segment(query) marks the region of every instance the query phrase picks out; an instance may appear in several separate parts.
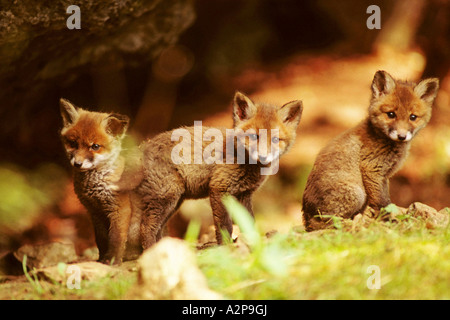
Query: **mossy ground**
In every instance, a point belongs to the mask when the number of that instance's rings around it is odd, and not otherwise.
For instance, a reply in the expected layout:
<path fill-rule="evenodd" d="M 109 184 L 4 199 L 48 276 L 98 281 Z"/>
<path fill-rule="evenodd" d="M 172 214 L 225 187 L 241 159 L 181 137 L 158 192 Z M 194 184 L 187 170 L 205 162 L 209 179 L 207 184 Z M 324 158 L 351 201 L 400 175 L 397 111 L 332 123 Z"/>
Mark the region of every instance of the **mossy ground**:
<path fill-rule="evenodd" d="M 239 243 L 219 246 L 197 251 L 197 259 L 199 267 L 207 277 L 210 288 L 221 293 L 228 299 L 438 299 L 450 299 L 450 227 L 430 228 L 422 218 L 407 216 L 400 222 L 374 221 L 366 227 L 350 228 L 344 224 L 338 229 L 309 233 L 292 228 L 286 233 L 278 233 L 268 238 L 262 234 L 245 219 L 240 221 L 241 234 Z M 121 274 L 94 281 L 82 281 L 81 289 L 68 289 L 65 283 L 53 283 L 41 280 L 21 278 L 0 284 L 0 299 L 123 299 L 137 278 L 136 269 L 128 265 Z M 240 213 L 235 203 L 231 203 L 232 211 Z"/>

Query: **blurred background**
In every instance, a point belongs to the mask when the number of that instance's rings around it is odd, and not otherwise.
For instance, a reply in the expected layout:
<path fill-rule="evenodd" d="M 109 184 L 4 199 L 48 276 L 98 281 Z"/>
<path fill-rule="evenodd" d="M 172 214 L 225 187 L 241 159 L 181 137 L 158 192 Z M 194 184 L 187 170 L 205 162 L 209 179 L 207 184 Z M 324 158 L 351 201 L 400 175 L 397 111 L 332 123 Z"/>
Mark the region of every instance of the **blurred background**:
<path fill-rule="evenodd" d="M 0 1 L 0 255 L 24 244 L 54 241 L 69 241 L 75 243 L 78 253 L 95 245 L 90 220 L 74 194 L 70 168 L 59 138 L 61 123 L 58 103 L 61 96 L 86 109 L 127 114 L 132 119 L 130 133 L 139 140 L 182 125 L 193 125 L 194 120 L 202 120 L 204 125 L 231 127 L 231 101 L 235 90 L 243 91 L 255 100 L 281 104 L 296 99 L 303 100 L 304 110 L 295 145 L 289 154 L 282 158 L 278 174 L 271 177 L 253 198 L 257 221 L 263 231 L 277 230 L 284 231 L 301 224 L 301 198 L 308 174 L 318 151 L 334 136 L 358 123 L 366 116 L 372 79 L 376 70 L 387 70 L 393 77 L 415 81 L 425 77 L 439 77 L 441 84 L 431 122 L 413 142 L 411 153 L 403 168 L 391 182 L 391 198 L 395 204 L 406 207 L 417 200 L 440 210 L 450 204 L 450 0 L 369 1 L 293 0 L 135 0 L 75 1 L 81 10 L 81 30 L 68 30 L 66 9 L 72 1 L 26 0 L 18 2 Z M 185 202 L 181 209 L 182 217 L 172 223 L 172 234 L 182 235 L 187 220 L 191 217 L 208 219 L 210 210 L 208 201 Z M 366 28 L 367 7 L 374 4 L 381 8 L 381 30 Z"/>

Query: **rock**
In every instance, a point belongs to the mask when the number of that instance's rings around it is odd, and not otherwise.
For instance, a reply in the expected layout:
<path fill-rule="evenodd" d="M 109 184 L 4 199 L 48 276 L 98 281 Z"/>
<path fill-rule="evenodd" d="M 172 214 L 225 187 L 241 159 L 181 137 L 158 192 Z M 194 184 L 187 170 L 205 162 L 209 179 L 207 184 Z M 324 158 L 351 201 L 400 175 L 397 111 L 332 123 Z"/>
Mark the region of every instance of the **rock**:
<path fill-rule="evenodd" d="M 408 209 L 407 213 L 414 217 L 421 217 L 425 219 L 427 223 L 427 227 L 431 228 L 442 227 L 446 227 L 449 223 L 450 218 L 450 214 L 448 213 L 448 209 L 444 209 L 438 212 L 437 210 L 431 207 L 419 202 L 415 202 L 410 205 Z"/>
<path fill-rule="evenodd" d="M 204 248 L 210 247 L 216 245 L 217 245 L 215 226 L 210 224 L 205 233 L 202 234 L 198 242 L 199 242 L 199 247 Z M 240 237 L 241 233 L 240 229 L 238 225 L 233 224 L 232 227 L 232 233 L 231 238 L 234 243 L 236 243 Z"/>
<path fill-rule="evenodd" d="M 122 272 L 122 269 L 97 262 L 89 261 L 87 262 L 83 262 L 72 264 L 59 263 L 58 265 L 37 269 L 31 272 L 34 273 L 41 279 L 53 282 L 64 283 L 71 279 L 76 279 L 79 275 L 79 280 L 84 281 L 91 281 L 106 277 L 107 276 L 113 276 Z"/>
<path fill-rule="evenodd" d="M 0 61 L 4 62 L 0 67 L 0 80 L 13 78 L 20 79 L 17 74 L 14 78 L 12 73 L 27 70 L 32 73 L 27 79 L 50 79 L 68 74 L 77 68 L 100 62 L 105 59 L 118 59 L 123 63 L 137 63 L 144 58 L 151 59 L 155 57 L 166 47 L 175 43 L 181 33 L 193 22 L 195 15 L 192 3 L 188 1 L 174 0 L 149 0 L 139 1 L 133 0 L 125 1 L 107 0 L 100 2 L 92 0 L 81 0 L 76 3 L 80 8 L 81 31 L 68 30 L 66 22 L 70 15 L 65 12 L 69 4 L 59 3 L 53 7 L 38 0 L 27 0 L 12 4 L 7 1 L 1 1 L 0 18 Z"/>
<path fill-rule="evenodd" d="M 446 207 L 446 208 L 441 209 L 438 213 L 445 216 L 445 215 L 450 216 L 450 207 Z"/>
<path fill-rule="evenodd" d="M 92 82 L 107 87 L 114 83 L 120 83 L 123 73 L 133 68 L 148 68 L 163 51 L 177 42 L 179 37 L 195 20 L 194 2 L 182 0 L 105 0 L 101 1 L 89 0 L 51 2 L 38 0 L 9 1 L 0 0 L 0 101 L 15 108 L 3 108 L 0 120 L 0 149 L 9 156 L 4 161 L 34 164 L 54 160 L 61 142 L 54 138 L 54 128 L 58 128 L 61 122 L 57 108 L 59 99 L 64 92 L 66 99 L 69 91 L 82 90 L 81 101 L 89 95 L 84 79 L 87 75 L 95 78 L 106 79 L 106 83 L 98 80 Z M 71 15 L 65 12 L 72 3 L 80 8 L 81 29 L 68 30 L 66 22 Z M 113 99 L 101 108 L 114 108 L 116 112 L 130 112 L 126 106 Z M 27 152 L 35 145 L 41 145 L 44 149 L 32 156 Z M 123 88 L 134 85 L 143 79 L 131 79 Z M 19 109 L 21 116 L 16 116 Z"/>
<path fill-rule="evenodd" d="M 97 247 L 92 247 L 85 249 L 82 253 L 81 258 L 83 259 L 97 261 L 99 258 L 99 251 Z"/>
<path fill-rule="evenodd" d="M 358 231 L 362 229 L 367 228 L 374 220 L 375 219 L 366 214 L 363 213 L 361 214 L 362 213 L 358 214 L 351 220 L 351 228 L 350 228 L 352 232 Z"/>
<path fill-rule="evenodd" d="M 37 269 L 51 266 L 56 265 L 61 262 L 67 263 L 76 261 L 78 258 L 76 254 L 75 249 L 73 243 L 64 243 L 55 242 L 51 243 L 38 245 L 25 245 L 21 247 L 16 251 L 14 253 L 15 258 L 21 262 L 23 261 L 25 254 L 27 257 L 26 266 L 30 269 L 36 268 Z"/>
<path fill-rule="evenodd" d="M 199 240 L 199 244 L 201 248 L 206 248 L 212 246 L 217 245 L 216 238 L 215 229 L 214 225 L 210 225 L 205 232 L 201 235 Z"/>
<path fill-rule="evenodd" d="M 215 299 L 224 299 L 221 295 L 209 289 L 205 277 L 196 264 L 196 259 L 195 255 L 185 241 L 169 237 L 165 237 L 152 247 L 146 250 L 138 260 L 138 281 L 134 288 L 130 291 L 129 298 L 134 299 L 187 299 L 192 300 Z"/>
<path fill-rule="evenodd" d="M 401 221 L 406 218 L 407 218 L 408 214 L 408 208 L 406 208 L 398 206 L 392 204 L 389 206 L 391 206 L 389 210 L 385 212 L 387 213 L 386 214 L 385 218 L 389 219 L 391 221 Z"/>

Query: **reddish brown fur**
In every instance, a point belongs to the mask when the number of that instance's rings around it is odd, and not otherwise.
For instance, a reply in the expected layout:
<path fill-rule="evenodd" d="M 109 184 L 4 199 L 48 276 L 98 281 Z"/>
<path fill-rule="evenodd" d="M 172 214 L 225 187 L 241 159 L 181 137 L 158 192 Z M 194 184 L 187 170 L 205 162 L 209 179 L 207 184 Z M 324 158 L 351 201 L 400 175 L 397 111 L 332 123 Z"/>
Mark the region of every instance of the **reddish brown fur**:
<path fill-rule="evenodd" d="M 102 120 L 104 119 L 104 115 L 100 114 L 90 113 L 82 113 L 79 118 L 76 125 L 67 130 L 64 135 L 66 139 L 70 139 L 75 140 L 80 142 L 83 147 L 89 147 L 92 142 L 94 141 L 99 144 L 106 146 L 108 149 L 105 151 L 110 151 L 108 145 L 112 137 L 108 137 L 105 130 L 101 125 Z"/>
<path fill-rule="evenodd" d="M 396 81 L 384 71 L 378 71 L 375 75 L 372 87 L 372 97 L 369 109 L 369 116 L 357 126 L 349 130 L 331 141 L 318 155 L 313 168 L 308 178 L 303 197 L 303 217 L 307 231 L 323 228 L 331 224 L 330 216 L 335 216 L 343 218 L 352 218 L 357 214 L 363 212 L 367 206 L 377 210 L 391 203 L 389 192 L 389 179 L 401 166 L 407 156 L 411 139 L 427 124 L 431 117 L 432 104 L 438 89 L 438 79 L 425 79 L 418 84 Z"/>
<path fill-rule="evenodd" d="M 69 159 L 74 168 L 74 189 L 80 201 L 87 209 L 91 217 L 94 227 L 96 241 L 99 251 L 99 260 L 105 263 L 120 263 L 126 253 L 125 259 L 136 258 L 141 250 L 139 239 L 139 228 L 140 218 L 138 210 L 133 205 L 135 196 L 132 191 L 140 182 L 142 178 L 141 159 L 138 150 L 132 148 L 127 152 L 122 152 L 122 140 L 128 125 L 128 118 L 120 115 L 94 112 L 90 112 L 74 106 L 68 101 L 61 99 L 61 110 L 64 126 L 60 133 Z"/>
<path fill-rule="evenodd" d="M 63 136 L 63 141 L 67 150 L 71 150 L 72 152 L 76 152 L 77 160 L 89 159 L 93 160 L 95 154 L 107 153 L 111 152 L 111 137 L 108 137 L 105 130 L 100 124 L 104 117 L 100 114 L 96 114 L 82 113 L 75 125 L 66 130 Z M 96 151 L 89 149 L 93 142 L 104 147 Z M 70 142 L 73 141 L 77 142 L 77 148 L 72 148 Z"/>
<path fill-rule="evenodd" d="M 232 222 L 222 202 L 222 198 L 226 193 L 234 196 L 253 214 L 251 198 L 253 193 L 264 181 L 266 176 L 261 175 L 261 168 L 265 166 L 261 162 L 240 164 L 236 161 L 232 164 L 208 164 L 204 163 L 195 164 L 191 152 L 191 164 L 175 164 L 171 158 L 171 151 L 178 145 L 187 143 L 187 141 L 178 142 L 170 141 L 173 131 L 160 134 L 143 145 L 144 161 L 144 180 L 138 190 L 141 201 L 140 206 L 143 212 L 143 217 L 141 227 L 141 235 L 143 242 L 143 247 L 147 248 L 160 239 L 163 226 L 185 199 L 195 199 L 209 197 L 212 209 L 218 244 L 222 242 L 221 229 L 231 235 L 232 229 Z M 300 101 L 295 101 L 287 104 L 280 109 L 274 106 L 254 104 L 250 99 L 240 93 L 236 93 L 234 101 L 234 129 L 252 129 L 257 135 L 260 129 L 280 129 L 280 138 L 284 145 L 280 147 L 280 154 L 286 152 L 295 139 L 295 133 L 301 116 L 302 106 Z M 185 128 L 190 133 L 191 147 L 195 144 L 194 127 Z M 226 150 L 225 142 L 226 130 L 221 129 L 224 144 L 217 147 L 221 150 Z M 207 141 L 201 141 L 204 150 L 211 142 Z M 246 158 L 249 158 L 247 141 Z M 210 128 L 203 127 L 203 133 Z"/>

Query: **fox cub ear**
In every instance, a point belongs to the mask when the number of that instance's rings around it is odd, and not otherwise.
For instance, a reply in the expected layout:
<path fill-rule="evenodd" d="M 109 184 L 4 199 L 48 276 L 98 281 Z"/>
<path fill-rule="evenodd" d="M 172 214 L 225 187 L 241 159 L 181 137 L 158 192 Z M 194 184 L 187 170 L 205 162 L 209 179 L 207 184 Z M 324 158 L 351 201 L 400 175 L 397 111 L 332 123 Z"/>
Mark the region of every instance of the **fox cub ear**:
<path fill-rule="evenodd" d="M 292 101 L 287 103 L 281 107 L 278 111 L 278 114 L 285 125 L 291 126 L 295 128 L 296 127 L 297 127 L 300 121 L 303 109 L 302 101 L 298 100 L 294 101 Z"/>
<path fill-rule="evenodd" d="M 235 125 L 241 122 L 249 119 L 256 115 L 257 108 L 251 100 L 251 99 L 246 96 L 242 93 L 237 91 L 234 97 L 233 113 L 233 117 L 234 123 Z"/>
<path fill-rule="evenodd" d="M 66 127 L 72 125 L 78 118 L 79 117 L 78 108 L 72 104 L 72 103 L 65 99 L 61 98 L 60 101 L 60 111 L 63 119 L 63 123 L 64 127 Z"/>
<path fill-rule="evenodd" d="M 104 126 L 107 133 L 112 135 L 113 136 L 118 136 L 120 137 L 124 135 L 128 128 L 129 122 L 129 118 L 128 116 L 115 113 L 114 113 L 106 117 L 103 121 Z"/>
<path fill-rule="evenodd" d="M 372 84 L 372 97 L 376 99 L 378 99 L 380 96 L 389 94 L 393 92 L 396 86 L 395 80 L 385 71 L 377 71 L 374 76 L 374 78 Z"/>
<path fill-rule="evenodd" d="M 435 78 L 427 78 L 429 79 L 425 79 L 420 82 L 414 87 L 414 91 L 416 95 L 427 103 L 431 105 L 437 95 L 439 87 L 439 79 Z"/>

